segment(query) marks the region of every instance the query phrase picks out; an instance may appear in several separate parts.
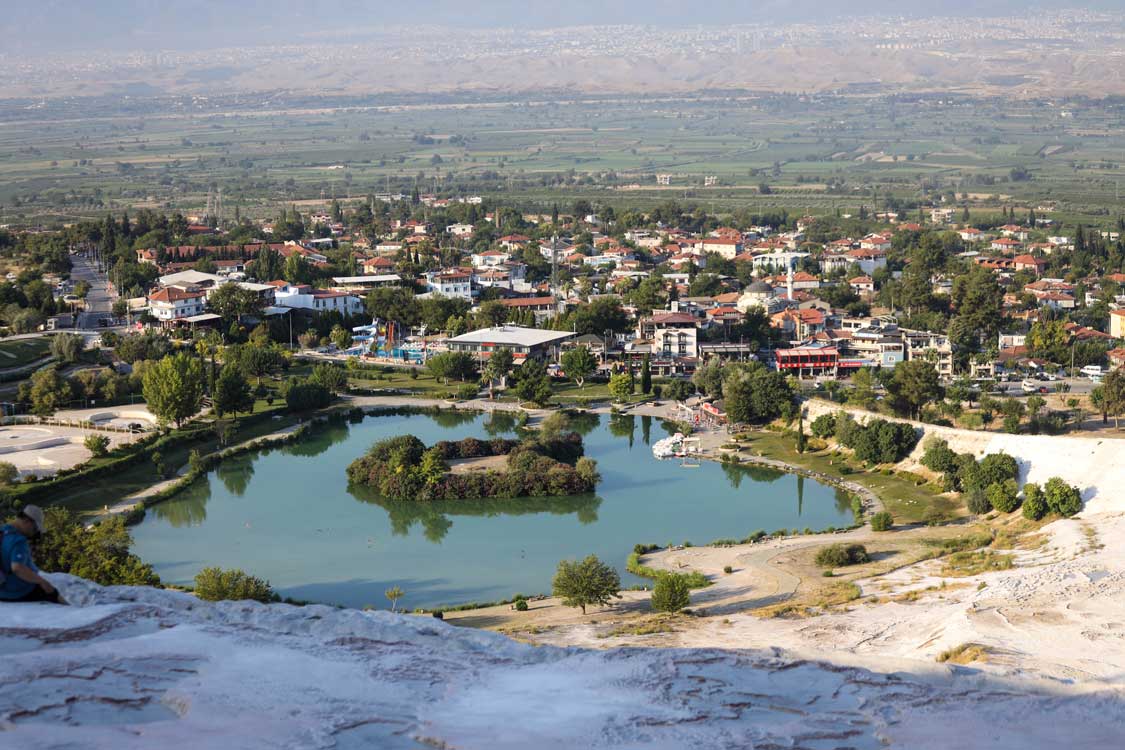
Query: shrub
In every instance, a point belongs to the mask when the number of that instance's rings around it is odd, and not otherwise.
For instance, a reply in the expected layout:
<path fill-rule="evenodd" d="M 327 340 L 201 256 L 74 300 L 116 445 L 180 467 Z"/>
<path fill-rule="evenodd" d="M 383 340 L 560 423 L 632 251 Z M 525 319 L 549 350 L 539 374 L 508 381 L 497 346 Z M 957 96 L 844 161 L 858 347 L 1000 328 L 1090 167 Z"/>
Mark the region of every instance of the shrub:
<path fill-rule="evenodd" d="M 690 596 L 687 581 L 683 576 L 673 573 L 662 573 L 657 577 L 651 600 L 652 608 L 659 612 L 677 612 L 690 605 Z"/>
<path fill-rule="evenodd" d="M 815 557 L 815 563 L 818 567 L 827 568 L 833 568 L 865 563 L 870 559 L 865 547 L 859 544 L 851 544 L 835 543 L 822 548 L 818 551 Z"/>
<path fill-rule="evenodd" d="M 813 420 L 810 425 L 810 430 L 814 436 L 823 439 L 829 438 L 834 436 L 836 431 L 836 416 L 832 414 L 822 414 Z"/>
<path fill-rule="evenodd" d="M 94 457 L 102 457 L 107 454 L 110 441 L 106 435 L 92 434 L 86 437 L 83 442 L 84 446 L 89 450 Z"/>
<path fill-rule="evenodd" d="M 976 515 L 982 515 L 986 514 L 992 510 L 992 506 L 985 492 L 979 489 L 973 489 L 968 493 L 967 500 L 967 506 L 969 511 Z"/>
<path fill-rule="evenodd" d="M 995 483 L 1000 483 L 1018 478 L 1019 468 L 1017 462 L 1012 456 L 1002 452 L 987 455 L 979 462 L 979 470 L 980 474 L 979 481 L 982 486 L 987 487 Z"/>
<path fill-rule="evenodd" d="M 733 567 L 729 565 L 723 567 L 723 572 L 728 575 L 733 573 Z"/>
<path fill-rule="evenodd" d="M 1079 490 L 1075 487 L 1068 484 L 1059 477 L 1052 477 L 1047 482 L 1044 488 L 1044 494 L 1047 507 L 1053 512 L 1066 517 L 1072 516 L 1082 509 L 1082 500 Z"/>
<path fill-rule="evenodd" d="M 294 382 L 286 391 L 286 404 L 289 411 L 302 412 L 325 407 L 331 403 L 332 395 L 330 391 L 323 386 L 313 382 Z"/>
<path fill-rule="evenodd" d="M 925 451 L 921 459 L 922 465 L 934 472 L 945 474 L 956 470 L 957 455 L 948 445 L 947 441 L 940 439 L 932 438 L 926 442 Z"/>
<path fill-rule="evenodd" d="M 195 592 L 198 597 L 207 601 L 238 600 L 255 600 L 261 602 L 277 601 L 278 597 L 273 591 L 268 582 L 236 569 L 226 570 L 216 567 L 208 567 L 200 571 L 195 578 Z"/>
<path fill-rule="evenodd" d="M 654 544 L 638 544 L 635 545 L 633 550 L 636 555 L 643 555 L 661 549 L 660 545 Z"/>
<path fill-rule="evenodd" d="M 528 610 L 528 604 L 526 600 L 522 599 L 518 599 L 515 603 L 515 610 L 523 612 Z"/>
<path fill-rule="evenodd" d="M 1048 508 L 1044 494 L 1038 484 L 1028 483 L 1024 488 L 1024 499 L 1022 505 L 1022 512 L 1024 517 L 1030 520 L 1040 520 L 1048 513 Z"/>
<path fill-rule="evenodd" d="M 876 419 L 865 426 L 859 425 L 848 417 L 837 420 L 836 431 L 837 438 L 846 447 L 851 448 L 859 460 L 872 464 L 887 463 L 896 463 L 906 457 L 917 443 L 918 436 L 914 428 L 909 424 Z"/>
<path fill-rule="evenodd" d="M 9 462 L 0 462 L 0 486 L 8 486 L 14 484 L 19 478 L 19 472 L 16 466 Z"/>
<path fill-rule="evenodd" d="M 872 530 L 881 532 L 890 530 L 893 526 L 893 517 L 891 513 L 886 511 L 881 511 L 873 515 L 871 519 Z"/>
<path fill-rule="evenodd" d="M 1019 507 L 1018 487 L 1015 479 L 1008 479 L 1002 482 L 992 483 L 986 490 L 986 495 L 993 508 L 1002 513 L 1010 513 Z"/>

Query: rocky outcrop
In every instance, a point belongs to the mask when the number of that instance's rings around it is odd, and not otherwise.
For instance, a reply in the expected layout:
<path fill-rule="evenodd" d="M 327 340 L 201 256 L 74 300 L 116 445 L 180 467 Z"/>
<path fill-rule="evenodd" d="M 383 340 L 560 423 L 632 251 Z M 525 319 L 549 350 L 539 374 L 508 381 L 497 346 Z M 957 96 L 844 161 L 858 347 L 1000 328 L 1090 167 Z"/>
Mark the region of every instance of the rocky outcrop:
<path fill-rule="evenodd" d="M 324 607 L 200 602 L 188 594 L 144 588 L 104 588 L 60 575 L 57 581 L 76 606 L 0 605 L 0 745 L 7 747 L 158 748 L 456 748 L 795 747 L 812 749 L 849 748 L 1048 747 L 1065 740 L 1072 747 L 1114 747 L 1125 730 L 1125 708 L 1116 693 L 1078 694 L 1057 686 L 1051 693 L 939 667 L 929 674 L 885 674 L 793 658 L 780 653 L 707 650 L 585 650 L 530 647 L 491 633 L 461 629 L 427 618 Z"/>

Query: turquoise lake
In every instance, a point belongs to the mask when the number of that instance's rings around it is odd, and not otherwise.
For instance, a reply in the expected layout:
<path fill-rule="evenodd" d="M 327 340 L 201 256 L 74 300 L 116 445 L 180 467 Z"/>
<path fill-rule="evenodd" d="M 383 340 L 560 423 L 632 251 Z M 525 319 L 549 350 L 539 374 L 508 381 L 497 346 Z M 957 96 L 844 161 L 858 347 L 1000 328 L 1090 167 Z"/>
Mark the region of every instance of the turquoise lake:
<path fill-rule="evenodd" d="M 557 562 L 594 553 L 620 570 L 624 587 L 645 582 L 624 572 L 625 559 L 636 543 L 706 543 L 718 538 L 743 538 L 757 529 L 845 527 L 853 521 L 848 498 L 834 489 L 791 474 L 704 462 L 694 467 L 652 457 L 650 444 L 670 433 L 660 419 L 587 414 L 582 424 L 587 455 L 597 460 L 603 480 L 596 495 L 429 503 L 395 503 L 348 484 L 345 467 L 377 440 L 409 432 L 428 444 L 441 440 L 511 434 L 515 423 L 510 414 L 443 413 L 368 417 L 358 423 L 332 423 L 295 444 L 229 459 L 177 497 L 150 509 L 144 521 L 133 529 L 134 550 L 169 583 L 189 584 L 203 566 L 239 568 L 268 580 L 282 596 L 348 606 L 389 606 L 383 592 L 396 584 L 407 593 L 399 607 L 425 607 L 508 598 L 514 593 L 547 593 Z"/>

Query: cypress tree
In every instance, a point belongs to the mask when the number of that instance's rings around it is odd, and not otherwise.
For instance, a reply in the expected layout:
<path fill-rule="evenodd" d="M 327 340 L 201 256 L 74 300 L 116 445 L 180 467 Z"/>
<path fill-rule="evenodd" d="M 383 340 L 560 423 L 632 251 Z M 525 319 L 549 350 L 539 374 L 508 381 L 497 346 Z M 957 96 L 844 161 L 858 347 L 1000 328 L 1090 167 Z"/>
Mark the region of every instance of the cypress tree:
<path fill-rule="evenodd" d="M 652 383 L 650 365 L 650 355 L 645 353 L 643 360 L 641 374 L 641 390 L 645 395 L 652 393 Z"/>

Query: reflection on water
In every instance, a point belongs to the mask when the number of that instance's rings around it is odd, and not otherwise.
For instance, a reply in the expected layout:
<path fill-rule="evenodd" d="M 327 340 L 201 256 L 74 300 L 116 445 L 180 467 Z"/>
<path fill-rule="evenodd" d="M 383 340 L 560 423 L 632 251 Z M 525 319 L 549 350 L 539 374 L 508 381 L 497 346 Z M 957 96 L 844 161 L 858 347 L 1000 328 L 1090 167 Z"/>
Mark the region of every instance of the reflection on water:
<path fill-rule="evenodd" d="M 317 426 L 307 438 L 279 447 L 281 451 L 287 455 L 312 457 L 322 454 L 332 446 L 342 442 L 348 438 L 350 430 L 349 424 L 342 418 L 335 418 L 328 421 L 328 423 Z"/>
<path fill-rule="evenodd" d="M 572 412 L 568 416 L 569 429 L 580 434 L 584 437 L 588 435 L 600 425 L 600 417 L 597 413 L 591 412 Z"/>
<path fill-rule="evenodd" d="M 222 462 L 215 468 L 215 474 L 231 494 L 237 497 L 243 497 L 254 475 L 254 463 L 252 458 L 245 456 L 240 456 Z"/>
<path fill-rule="evenodd" d="M 486 419 L 483 424 L 486 433 L 491 437 L 500 437 L 514 432 L 518 424 L 518 419 L 516 413 L 504 410 L 495 410 Z"/>
<path fill-rule="evenodd" d="M 146 509 L 146 515 L 151 514 L 177 528 L 191 527 L 202 525 L 207 517 L 206 506 L 211 497 L 211 484 L 205 480 L 196 482 L 180 493 L 172 500 L 157 504 Z"/>
<path fill-rule="evenodd" d="M 475 412 L 455 409 L 440 409 L 426 414 L 439 426 L 445 428 L 450 429 L 473 423 L 479 418 L 479 414 Z"/>
<path fill-rule="evenodd" d="M 788 475 L 784 472 L 768 467 L 751 464 L 741 464 L 730 462 L 722 462 L 720 465 L 732 488 L 737 489 L 741 487 L 744 478 L 749 478 L 752 482 L 761 483 L 772 483 Z"/>
<path fill-rule="evenodd" d="M 380 507 L 386 511 L 393 535 L 406 536 L 415 524 L 420 524 L 428 541 L 440 544 L 454 524 L 449 516 L 485 517 L 535 515 L 533 514 L 574 515 L 581 524 L 587 525 L 598 521 L 597 511 L 603 500 L 592 494 L 562 497 L 490 498 L 467 499 L 455 501 L 412 502 L 396 501 L 380 496 L 369 487 L 350 485 L 347 490 L 355 499 Z"/>
<path fill-rule="evenodd" d="M 611 434 L 616 437 L 628 438 L 628 447 L 633 448 L 636 423 L 636 418 L 630 415 L 610 414 L 608 427 Z"/>

